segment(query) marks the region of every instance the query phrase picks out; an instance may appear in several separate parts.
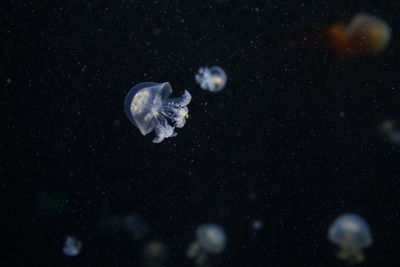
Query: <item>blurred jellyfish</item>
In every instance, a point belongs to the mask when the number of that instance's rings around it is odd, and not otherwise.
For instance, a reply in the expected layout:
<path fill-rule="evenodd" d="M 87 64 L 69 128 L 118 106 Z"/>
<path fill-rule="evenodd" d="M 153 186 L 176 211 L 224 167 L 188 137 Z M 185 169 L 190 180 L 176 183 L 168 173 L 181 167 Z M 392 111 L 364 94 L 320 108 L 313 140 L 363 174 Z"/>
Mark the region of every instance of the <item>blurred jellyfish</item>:
<path fill-rule="evenodd" d="M 97 230 L 103 235 L 107 235 L 111 237 L 116 237 L 120 235 L 124 235 L 129 234 L 133 240 L 138 241 L 143 239 L 149 235 L 150 231 L 149 227 L 145 221 L 144 221 L 140 215 L 133 213 L 129 213 L 125 215 L 115 215 L 107 216 L 100 218 L 97 222 Z"/>
<path fill-rule="evenodd" d="M 146 243 L 142 251 L 144 264 L 142 264 L 146 267 L 156 267 L 163 266 L 163 262 L 168 258 L 168 250 L 164 243 L 160 241 L 156 240 L 153 240 Z"/>
<path fill-rule="evenodd" d="M 330 227 L 328 231 L 328 237 L 331 242 L 334 243 L 340 247 L 340 249 L 337 255 L 340 259 L 344 260 L 350 263 L 358 263 L 364 261 L 364 254 L 361 250 L 371 245 L 373 241 L 368 224 L 363 218 L 355 214 L 347 213 L 337 217 Z"/>
<path fill-rule="evenodd" d="M 139 240 L 143 238 L 149 233 L 149 229 L 147 225 L 138 215 L 133 214 L 129 214 L 123 218 L 123 223 L 124 227 L 132 236 L 135 240 Z"/>
<path fill-rule="evenodd" d="M 251 223 L 251 228 L 253 232 L 257 232 L 261 231 L 261 228 L 262 230 L 264 224 L 263 223 L 262 221 L 258 220 L 253 220 Z"/>
<path fill-rule="evenodd" d="M 227 76 L 225 72 L 222 68 L 217 66 L 214 66 L 210 68 L 206 67 L 201 67 L 195 77 L 196 82 L 199 84 L 202 89 L 211 91 L 212 92 L 218 92 L 222 90 L 225 86 L 227 81 Z"/>
<path fill-rule="evenodd" d="M 175 127 L 181 128 L 185 125 L 186 119 L 188 116 L 188 109 L 186 106 L 191 102 L 191 95 L 187 90 L 181 97 L 173 98 L 169 98 L 172 92 L 172 88 L 168 82 L 162 83 L 148 82 L 144 82 L 136 85 L 129 91 L 125 99 L 124 106 L 125 113 L 129 119 L 140 131 L 144 136 L 154 130 L 156 136 L 153 140 L 154 143 L 160 143 L 164 138 L 173 137 L 178 134 L 174 131 Z"/>
<path fill-rule="evenodd" d="M 67 236 L 65 241 L 63 249 L 62 249 L 64 254 L 67 256 L 72 257 L 78 256 L 82 248 L 82 243 L 74 237 L 70 236 Z"/>
<path fill-rule="evenodd" d="M 379 130 L 381 134 L 385 139 L 387 141 L 395 145 L 400 145 L 400 128 L 398 124 L 395 120 L 389 119 L 385 120 L 381 123 Z"/>
<path fill-rule="evenodd" d="M 200 266 L 205 265 L 207 261 L 208 255 L 215 255 L 221 253 L 225 249 L 226 245 L 226 236 L 225 232 L 223 228 L 217 225 L 213 224 L 205 224 L 198 227 L 196 231 L 196 241 L 192 243 L 189 247 L 187 251 L 187 257 L 195 260 L 196 265 Z"/>
<path fill-rule="evenodd" d="M 387 23 L 377 17 L 361 13 L 355 16 L 346 27 L 342 22 L 329 27 L 328 36 L 330 40 L 330 43 L 335 54 L 341 56 L 353 56 L 367 54 L 376 54 L 384 50 L 387 46 L 391 38 L 391 30 Z"/>

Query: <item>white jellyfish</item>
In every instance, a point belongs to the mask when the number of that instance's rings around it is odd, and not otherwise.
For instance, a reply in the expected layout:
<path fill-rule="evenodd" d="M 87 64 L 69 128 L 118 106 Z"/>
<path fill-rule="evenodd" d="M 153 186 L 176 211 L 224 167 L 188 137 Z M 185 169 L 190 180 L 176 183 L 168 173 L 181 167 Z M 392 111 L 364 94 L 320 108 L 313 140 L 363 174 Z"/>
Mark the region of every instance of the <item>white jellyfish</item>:
<path fill-rule="evenodd" d="M 222 90 L 225 86 L 227 81 L 227 76 L 225 72 L 222 68 L 217 66 L 214 66 L 210 68 L 206 67 L 201 67 L 195 77 L 196 82 L 199 84 L 202 89 L 211 91 L 212 92 L 218 92 Z"/>
<path fill-rule="evenodd" d="M 188 117 L 188 109 L 186 106 L 191 102 L 191 96 L 189 92 L 185 90 L 184 94 L 180 97 L 174 98 L 169 98 L 172 92 L 172 88 L 168 82 L 161 83 L 149 82 L 144 82 L 136 85 L 129 91 L 125 99 L 124 106 L 125 112 L 129 119 L 140 131 L 144 136 L 154 130 L 156 136 L 153 140 L 154 143 L 160 143 L 164 138 L 173 137 L 178 134 L 174 131 L 175 127 L 182 128 L 185 124 L 186 120 Z"/>
<path fill-rule="evenodd" d="M 62 250 L 65 255 L 71 257 L 73 257 L 78 256 L 82 248 L 82 243 L 74 237 L 70 236 L 67 236 L 65 241 L 64 246 Z"/>
<path fill-rule="evenodd" d="M 198 227 L 196 231 L 196 239 L 189 247 L 187 251 L 187 257 L 195 260 L 196 265 L 201 266 L 206 264 L 208 255 L 215 255 L 221 253 L 225 249 L 226 245 L 226 236 L 225 232 L 223 228 L 215 224 L 205 224 Z"/>
<path fill-rule="evenodd" d="M 361 217 L 355 214 L 351 213 L 347 213 L 337 217 L 330 227 L 328 233 L 328 237 L 330 241 L 341 247 L 337 255 L 340 259 L 344 260 L 350 263 L 358 263 L 364 261 L 364 256 L 361 250 L 371 245 L 373 241 L 371 235 L 369 227 L 366 221 Z"/>

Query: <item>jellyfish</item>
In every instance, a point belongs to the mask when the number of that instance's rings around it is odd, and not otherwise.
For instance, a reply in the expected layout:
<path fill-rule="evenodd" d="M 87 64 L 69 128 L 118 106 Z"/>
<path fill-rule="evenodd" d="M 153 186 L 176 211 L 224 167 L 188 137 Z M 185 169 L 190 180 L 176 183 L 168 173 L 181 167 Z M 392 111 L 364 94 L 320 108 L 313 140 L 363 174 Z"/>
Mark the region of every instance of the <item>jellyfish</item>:
<path fill-rule="evenodd" d="M 368 224 L 363 218 L 358 215 L 350 213 L 347 213 L 337 217 L 330 227 L 328 231 L 328 237 L 330 241 L 340 247 L 337 257 L 349 263 L 358 263 L 363 261 L 365 257 L 361 250 L 371 245 L 373 241 Z"/>
<path fill-rule="evenodd" d="M 169 250 L 163 242 L 156 240 L 152 240 L 145 244 L 142 250 L 143 262 L 143 266 L 146 267 L 159 267 L 164 266 L 164 261 L 168 258 L 169 254 Z"/>
<path fill-rule="evenodd" d="M 396 120 L 390 119 L 385 119 L 381 124 L 379 130 L 384 139 L 394 145 L 400 145 L 400 128 L 399 124 Z"/>
<path fill-rule="evenodd" d="M 264 223 L 260 220 L 253 220 L 251 223 L 251 228 L 254 233 L 261 231 L 264 225 Z"/>
<path fill-rule="evenodd" d="M 376 54 L 384 50 L 387 46 L 391 38 L 391 30 L 387 23 L 377 17 L 361 13 L 355 16 L 347 26 L 342 23 L 335 24 L 329 28 L 328 35 L 333 51 L 336 55 L 343 56 L 355 56 L 367 54 Z"/>
<path fill-rule="evenodd" d="M 65 255 L 71 257 L 73 257 L 78 256 L 82 248 L 82 243 L 74 237 L 70 236 L 67 236 L 65 241 L 64 246 L 62 250 Z"/>
<path fill-rule="evenodd" d="M 215 224 L 205 224 L 199 226 L 196 231 L 196 239 L 189 247 L 187 251 L 187 257 L 195 260 L 196 265 L 200 266 L 204 265 L 207 261 L 208 255 L 215 255 L 221 253 L 225 249 L 226 245 L 226 235 L 224 230 L 222 227 Z"/>
<path fill-rule="evenodd" d="M 225 86 L 227 81 L 227 76 L 225 72 L 222 68 L 217 66 L 214 66 L 210 68 L 206 67 L 201 67 L 195 77 L 196 82 L 199 84 L 202 89 L 211 91 L 212 92 L 218 92 L 222 90 Z"/>
<path fill-rule="evenodd" d="M 123 222 L 124 228 L 125 229 L 130 233 L 135 240 L 139 240 L 144 238 L 145 236 L 149 234 L 149 228 L 147 224 L 143 221 L 141 217 L 135 214 L 129 214 L 123 218 Z"/>
<path fill-rule="evenodd" d="M 100 218 L 97 222 L 97 229 L 100 234 L 114 238 L 119 238 L 119 235 L 130 235 L 134 241 L 139 241 L 144 239 L 150 234 L 151 230 L 147 223 L 143 219 L 141 216 L 135 213 L 130 213 L 126 214 L 122 214 L 108 215 Z"/>
<path fill-rule="evenodd" d="M 144 82 L 136 85 L 129 91 L 125 99 L 124 106 L 125 113 L 133 125 L 134 124 L 144 136 L 154 130 L 156 136 L 153 140 L 154 143 L 159 143 L 166 138 L 176 136 L 175 127 L 182 128 L 185 124 L 186 120 L 188 117 L 188 110 L 187 106 L 191 100 L 191 96 L 189 92 L 185 90 L 184 94 L 180 97 L 173 98 L 169 98 L 172 92 L 172 88 L 168 82 L 161 83 L 149 82 Z"/>

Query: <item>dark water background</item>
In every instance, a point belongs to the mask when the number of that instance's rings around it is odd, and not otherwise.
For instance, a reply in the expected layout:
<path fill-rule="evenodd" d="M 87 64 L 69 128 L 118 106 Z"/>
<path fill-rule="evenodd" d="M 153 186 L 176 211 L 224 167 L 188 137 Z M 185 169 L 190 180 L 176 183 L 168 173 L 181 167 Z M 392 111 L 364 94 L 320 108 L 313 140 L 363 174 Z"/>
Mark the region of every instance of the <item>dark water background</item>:
<path fill-rule="evenodd" d="M 227 251 L 211 260 L 212 266 L 344 266 L 334 257 L 335 247 L 325 238 L 328 225 L 343 212 L 355 212 L 364 217 L 371 226 L 374 243 L 367 251 L 364 266 L 397 266 L 400 246 L 400 148 L 384 141 L 378 133 L 379 123 L 388 118 L 400 118 L 400 50 L 399 45 L 400 5 L 398 1 L 99 1 L 12 1 L 2 4 L 1 45 L 2 118 L 1 159 L 1 223 L 5 236 L 13 236 L 2 241 L 3 256 L 0 261 L 5 266 L 142 266 L 141 249 L 146 240 L 134 240 L 121 233 L 106 237 L 96 228 L 99 218 L 132 212 L 141 216 L 151 230 L 150 238 L 161 239 L 170 251 L 165 266 L 195 266 L 185 256 L 186 247 L 193 240 L 195 227 L 204 222 L 216 222 L 225 228 L 228 238 Z M 151 135 L 143 137 L 123 113 L 123 98 L 133 85 L 142 81 L 170 82 L 176 96 L 186 90 L 191 92 L 193 99 L 189 105 L 190 117 L 183 129 L 178 129 L 178 136 L 153 145 Z M 360 11 L 380 16 L 392 27 L 392 40 L 384 54 L 371 57 L 340 59 L 330 55 L 322 35 L 326 27 L 338 21 L 347 21 Z M 221 65 L 229 75 L 225 91 L 215 94 L 200 90 L 194 79 L 197 68 L 206 65 Z M 67 259 L 61 251 L 65 235 L 76 235 L 83 243 L 82 253 L 74 259 Z M 255 218 L 264 221 L 264 229 L 255 235 L 249 225 Z"/>

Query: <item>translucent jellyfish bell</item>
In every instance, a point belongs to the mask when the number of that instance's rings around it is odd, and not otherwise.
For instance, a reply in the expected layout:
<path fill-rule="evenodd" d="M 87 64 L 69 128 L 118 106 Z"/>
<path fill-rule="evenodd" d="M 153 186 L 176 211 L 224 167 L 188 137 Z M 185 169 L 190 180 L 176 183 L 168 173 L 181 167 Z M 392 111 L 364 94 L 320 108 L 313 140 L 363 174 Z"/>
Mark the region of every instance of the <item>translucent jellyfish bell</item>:
<path fill-rule="evenodd" d="M 181 97 L 173 98 L 169 98 L 172 92 L 172 88 L 168 82 L 162 83 L 148 82 L 144 82 L 136 85 L 129 91 L 125 99 L 124 106 L 125 113 L 129 119 L 140 131 L 144 135 L 145 135 L 154 130 L 156 136 L 153 140 L 154 143 L 160 143 L 164 138 L 173 137 L 178 134 L 174 131 L 175 127 L 181 128 L 185 125 L 186 119 L 188 116 L 188 110 L 187 106 L 191 100 L 191 96 L 189 92 L 185 90 L 185 92 Z"/>
<path fill-rule="evenodd" d="M 200 266 L 205 264 L 207 261 L 207 256 L 211 254 L 219 254 L 225 249 L 226 245 L 226 236 L 225 232 L 222 227 L 215 224 L 205 224 L 198 227 L 196 231 L 196 241 L 191 244 L 187 252 L 187 257 L 195 259 L 196 264 Z"/>
<path fill-rule="evenodd" d="M 65 241 L 63 249 L 62 249 L 64 254 L 67 256 L 72 257 L 78 256 L 82 248 L 82 243 L 74 237 L 70 236 L 67 236 Z"/>
<path fill-rule="evenodd" d="M 202 89 L 211 91 L 212 92 L 218 92 L 222 90 L 225 86 L 227 81 L 227 76 L 225 72 L 222 68 L 217 66 L 214 66 L 210 68 L 206 67 L 201 67 L 195 77 L 196 82 L 199 84 Z"/>
<path fill-rule="evenodd" d="M 351 263 L 355 263 L 363 261 L 364 256 L 361 250 L 371 245 L 373 241 L 371 235 L 369 227 L 366 221 L 361 217 L 355 214 L 347 213 L 340 216 L 334 221 L 330 227 L 328 232 L 328 236 L 329 240 L 339 246 L 340 248 L 338 255 L 339 258 Z"/>

